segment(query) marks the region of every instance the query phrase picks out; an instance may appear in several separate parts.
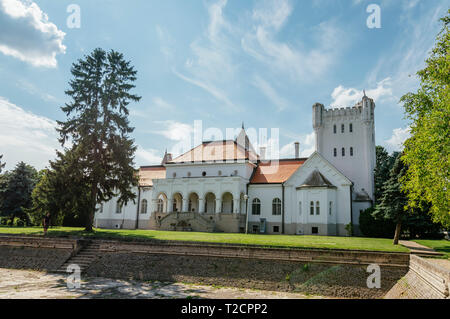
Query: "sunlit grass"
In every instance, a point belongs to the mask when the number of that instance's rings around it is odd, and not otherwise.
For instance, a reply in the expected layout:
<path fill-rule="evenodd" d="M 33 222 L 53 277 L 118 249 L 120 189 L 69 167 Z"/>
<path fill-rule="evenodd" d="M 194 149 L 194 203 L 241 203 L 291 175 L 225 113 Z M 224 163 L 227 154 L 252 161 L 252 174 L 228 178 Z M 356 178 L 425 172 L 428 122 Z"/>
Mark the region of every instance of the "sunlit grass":
<path fill-rule="evenodd" d="M 153 240 L 176 241 L 188 241 L 195 242 L 236 244 L 257 245 L 275 247 L 292 247 L 361 250 L 387 251 L 400 252 L 408 252 L 408 249 L 400 245 L 394 246 L 391 239 L 352 237 L 312 236 L 286 235 L 265 235 L 253 234 L 219 233 L 184 232 L 145 230 L 126 230 L 96 229 L 91 233 L 85 232 L 83 228 L 63 227 L 54 227 L 48 230 L 48 236 L 61 237 L 80 237 L 110 239 L 133 240 Z M 0 227 L 0 234 L 32 235 L 43 236 L 43 232 L 42 228 L 36 227 L 26 227 L 22 228 L 14 227 Z"/>

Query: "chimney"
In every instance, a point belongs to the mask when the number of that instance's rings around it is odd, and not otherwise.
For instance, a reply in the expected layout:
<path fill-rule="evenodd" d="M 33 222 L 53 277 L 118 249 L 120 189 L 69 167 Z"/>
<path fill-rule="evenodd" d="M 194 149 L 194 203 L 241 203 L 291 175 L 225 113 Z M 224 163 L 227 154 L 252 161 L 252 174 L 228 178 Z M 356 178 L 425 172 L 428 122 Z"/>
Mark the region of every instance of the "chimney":
<path fill-rule="evenodd" d="M 296 142 L 294 143 L 295 147 L 295 159 L 299 159 L 300 158 L 299 151 L 300 143 L 298 142 Z"/>
<path fill-rule="evenodd" d="M 260 147 L 260 160 L 265 160 L 266 158 L 266 147 Z"/>

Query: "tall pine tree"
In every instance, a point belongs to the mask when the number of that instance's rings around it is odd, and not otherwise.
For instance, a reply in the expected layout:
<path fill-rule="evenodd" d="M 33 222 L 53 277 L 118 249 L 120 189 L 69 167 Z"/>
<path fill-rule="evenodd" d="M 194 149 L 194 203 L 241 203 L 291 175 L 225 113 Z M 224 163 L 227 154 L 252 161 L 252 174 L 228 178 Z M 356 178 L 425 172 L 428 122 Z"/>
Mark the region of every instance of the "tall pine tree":
<path fill-rule="evenodd" d="M 140 97 L 129 92 L 136 86 L 132 83 L 136 80 L 136 72 L 129 61 L 125 61 L 123 55 L 113 50 L 106 52 L 101 49 L 95 49 L 91 54 L 73 64 L 71 71 L 73 78 L 69 83 L 70 87 L 65 93 L 71 97 L 71 102 L 66 104 L 62 109 L 69 118 L 65 121 L 58 121 L 61 144 L 64 146 L 69 140 L 72 146 L 65 152 L 70 152 L 77 157 L 76 161 L 67 161 L 65 170 L 72 172 L 72 176 L 82 184 L 75 187 L 82 190 L 89 189 L 89 198 L 86 211 L 86 231 L 92 231 L 96 207 L 97 203 L 109 200 L 117 194 L 120 202 L 125 203 L 136 198 L 131 188 L 137 184 L 137 175 L 133 165 L 134 155 L 136 147 L 129 135 L 135 129 L 130 127 L 128 117 L 129 112 L 127 108 L 130 102 L 138 102 Z"/>

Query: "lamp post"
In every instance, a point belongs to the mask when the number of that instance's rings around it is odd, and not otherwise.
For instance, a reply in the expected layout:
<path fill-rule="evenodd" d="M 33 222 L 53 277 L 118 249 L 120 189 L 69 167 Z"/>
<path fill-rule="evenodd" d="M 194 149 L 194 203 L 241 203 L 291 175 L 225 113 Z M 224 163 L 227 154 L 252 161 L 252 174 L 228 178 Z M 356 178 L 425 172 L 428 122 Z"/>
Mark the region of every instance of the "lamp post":
<path fill-rule="evenodd" d="M 245 193 L 244 198 L 246 205 L 246 224 L 245 233 L 248 234 L 248 195 L 246 194 Z"/>

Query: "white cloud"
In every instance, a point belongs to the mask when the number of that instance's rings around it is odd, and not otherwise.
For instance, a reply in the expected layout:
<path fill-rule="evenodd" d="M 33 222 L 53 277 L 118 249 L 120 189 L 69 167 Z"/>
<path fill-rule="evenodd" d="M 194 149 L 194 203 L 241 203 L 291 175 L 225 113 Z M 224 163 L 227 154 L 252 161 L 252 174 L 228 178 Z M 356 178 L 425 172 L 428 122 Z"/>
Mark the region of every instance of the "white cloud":
<path fill-rule="evenodd" d="M 287 144 L 282 147 L 280 151 L 280 158 L 294 158 L 295 154 L 295 148 L 294 144 L 296 141 L 300 142 L 300 157 L 305 158 L 309 157 L 315 150 L 315 133 L 311 132 L 310 134 L 301 135 L 298 139 L 294 140 Z"/>
<path fill-rule="evenodd" d="M 163 158 L 159 155 L 159 151 L 154 149 L 145 149 L 140 145 L 137 146 L 136 155 L 136 163 L 138 166 L 153 165 L 160 164 Z"/>
<path fill-rule="evenodd" d="M 398 128 L 394 129 L 391 138 L 385 141 L 386 147 L 387 148 L 389 152 L 396 151 L 402 151 L 404 147 L 404 142 L 411 136 L 410 133 L 410 128 L 408 127 L 404 129 L 400 128 Z"/>
<path fill-rule="evenodd" d="M 332 64 L 341 50 L 346 41 L 342 34 L 341 30 L 333 20 L 322 23 L 308 31 L 311 32 L 316 40 L 316 46 L 312 45 L 310 50 L 302 49 L 302 45 L 295 45 L 277 40 L 277 36 L 279 32 L 286 23 L 293 9 L 289 0 L 272 0 L 264 2 L 263 6 L 256 7 L 253 12 L 253 19 L 255 24 L 250 32 L 246 32 L 241 40 L 241 47 L 247 54 L 264 64 L 276 73 L 287 74 L 294 80 L 308 81 L 324 73 Z"/>
<path fill-rule="evenodd" d="M 166 127 L 162 130 L 154 131 L 156 133 L 165 137 L 170 140 L 175 141 L 183 141 L 188 139 L 190 140 L 194 130 L 193 126 L 188 124 L 183 123 L 171 120 L 166 121 L 157 121 L 154 123 L 162 124 Z"/>
<path fill-rule="evenodd" d="M 272 86 L 266 81 L 260 77 L 256 75 L 253 83 L 271 102 L 277 107 L 279 111 L 283 110 L 288 106 L 288 102 L 284 97 L 280 96 Z"/>
<path fill-rule="evenodd" d="M 4 154 L 3 160 L 7 162 L 7 169 L 13 168 L 18 162 L 23 161 L 34 166 L 38 169 L 41 169 L 48 165 L 48 161 L 54 159 L 56 154 L 55 150 L 61 148 L 57 140 L 58 136 L 55 129 L 56 122 L 45 117 L 39 116 L 25 110 L 0 96 L 0 153 Z"/>
<path fill-rule="evenodd" d="M 31 1 L 15 0 L 0 0 L 0 50 L 3 54 L 8 55 L 29 63 L 35 66 L 50 67 L 57 67 L 56 54 L 65 54 L 66 48 L 63 44 L 65 33 L 58 29 L 57 26 L 49 21 L 47 14 L 42 11 L 37 4 Z"/>
<path fill-rule="evenodd" d="M 210 83 L 190 78 L 180 73 L 174 69 L 172 69 L 173 73 L 180 78 L 185 81 L 199 87 L 203 89 L 220 101 L 224 103 L 227 107 L 231 108 L 236 111 L 236 109 L 235 105 L 231 102 L 225 93 Z"/>
<path fill-rule="evenodd" d="M 333 90 L 331 96 L 333 100 L 331 104 L 332 107 L 349 107 L 355 105 L 363 96 L 363 90 L 359 90 L 355 88 L 346 88 L 341 85 Z M 377 87 L 373 89 L 366 90 L 366 95 L 371 98 L 377 103 L 378 101 L 393 97 L 392 88 L 391 89 L 392 83 L 391 78 L 387 78 L 377 83 Z"/>

